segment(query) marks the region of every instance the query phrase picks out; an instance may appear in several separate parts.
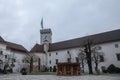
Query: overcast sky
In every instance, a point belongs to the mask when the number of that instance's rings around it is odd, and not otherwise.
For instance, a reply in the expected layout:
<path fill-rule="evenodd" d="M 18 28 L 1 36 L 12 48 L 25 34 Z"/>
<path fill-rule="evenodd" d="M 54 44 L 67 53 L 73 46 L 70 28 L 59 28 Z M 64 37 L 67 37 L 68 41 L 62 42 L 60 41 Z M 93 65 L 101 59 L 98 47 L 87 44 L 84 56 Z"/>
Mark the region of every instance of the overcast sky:
<path fill-rule="evenodd" d="M 43 18 L 44 28 L 50 28 L 52 29 L 53 37 L 52 35 L 53 42 L 57 42 L 67 40 L 84 36 L 94 34 L 112 30 L 119 29 L 120 29 L 120 0 L 0 0 L 0 36 L 2 36 L 5 40 L 23 45 L 29 50 L 37 43 L 40 43 L 40 35 L 39 31 L 41 28 L 40 24 L 41 20 L 42 16 Z"/>

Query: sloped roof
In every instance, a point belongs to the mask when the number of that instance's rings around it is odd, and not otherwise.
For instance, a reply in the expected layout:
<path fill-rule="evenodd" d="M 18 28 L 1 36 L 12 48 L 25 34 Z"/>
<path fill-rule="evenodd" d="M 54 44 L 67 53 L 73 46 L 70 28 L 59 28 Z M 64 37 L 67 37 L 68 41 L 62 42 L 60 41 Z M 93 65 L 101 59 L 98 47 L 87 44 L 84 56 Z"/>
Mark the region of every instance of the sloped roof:
<path fill-rule="evenodd" d="M 14 43 L 6 41 L 0 36 L 0 42 L 1 42 L 5 44 L 6 44 L 7 48 L 18 51 L 24 52 L 28 52 L 28 50 L 26 49 L 21 45 Z"/>
<path fill-rule="evenodd" d="M 28 50 L 26 49 L 21 45 L 14 43 L 13 43 L 6 41 L 7 47 L 8 48 L 12 49 L 13 50 L 24 52 L 28 52 Z"/>
<path fill-rule="evenodd" d="M 4 42 L 4 40 L 0 35 L 0 42 Z"/>
<path fill-rule="evenodd" d="M 32 52 L 42 52 L 43 53 L 44 52 L 43 47 L 43 45 L 35 44 L 35 46 L 29 51 Z"/>
<path fill-rule="evenodd" d="M 54 51 L 59 50 L 72 48 L 79 47 L 83 46 L 85 42 L 89 39 L 91 41 L 92 41 L 93 44 L 98 44 L 111 42 L 116 41 L 120 41 L 120 29 L 116 30 L 115 30 L 107 32 L 97 34 L 93 35 L 91 35 L 79 38 L 68 40 L 55 43 L 50 44 L 50 48 L 49 51 Z M 37 44 L 37 47 L 35 44 L 34 49 L 33 47 L 31 51 L 34 52 L 36 51 L 43 52 L 43 48 L 41 48 L 42 45 Z M 34 50 L 35 49 L 37 50 Z"/>

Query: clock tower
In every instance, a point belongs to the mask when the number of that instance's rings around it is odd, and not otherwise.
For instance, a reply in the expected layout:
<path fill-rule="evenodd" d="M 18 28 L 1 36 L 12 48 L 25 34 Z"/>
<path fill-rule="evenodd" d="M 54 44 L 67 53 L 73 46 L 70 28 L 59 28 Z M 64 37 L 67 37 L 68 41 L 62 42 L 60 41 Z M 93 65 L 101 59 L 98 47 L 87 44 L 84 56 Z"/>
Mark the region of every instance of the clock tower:
<path fill-rule="evenodd" d="M 41 42 L 40 42 L 42 45 L 48 43 L 52 43 L 52 33 L 51 29 L 41 29 L 40 32 L 40 38 Z"/>

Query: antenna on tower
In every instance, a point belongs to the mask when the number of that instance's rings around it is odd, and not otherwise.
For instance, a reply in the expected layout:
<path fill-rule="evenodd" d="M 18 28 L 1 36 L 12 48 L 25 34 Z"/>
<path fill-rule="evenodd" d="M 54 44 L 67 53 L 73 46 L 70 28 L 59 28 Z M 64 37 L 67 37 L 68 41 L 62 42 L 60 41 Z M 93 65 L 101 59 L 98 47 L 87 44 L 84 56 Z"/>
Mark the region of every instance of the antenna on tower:
<path fill-rule="evenodd" d="M 43 17 L 41 20 L 41 27 L 43 30 Z"/>

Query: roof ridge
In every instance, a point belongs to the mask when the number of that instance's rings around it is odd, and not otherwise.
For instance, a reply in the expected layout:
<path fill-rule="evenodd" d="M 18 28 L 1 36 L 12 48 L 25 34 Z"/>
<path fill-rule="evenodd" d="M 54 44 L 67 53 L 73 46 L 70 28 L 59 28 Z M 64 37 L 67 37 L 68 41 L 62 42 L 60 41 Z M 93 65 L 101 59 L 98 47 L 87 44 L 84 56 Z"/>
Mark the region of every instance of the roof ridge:
<path fill-rule="evenodd" d="M 94 34 L 89 35 L 76 38 L 68 40 L 61 41 L 59 42 L 52 43 L 50 44 L 55 44 L 59 43 L 66 42 L 79 39 L 85 38 L 98 35 L 109 33 L 113 32 L 120 31 L 120 29 L 114 29 L 116 30 L 102 32 Z"/>

